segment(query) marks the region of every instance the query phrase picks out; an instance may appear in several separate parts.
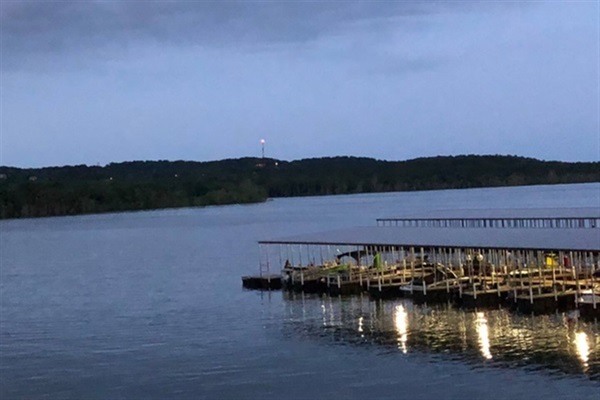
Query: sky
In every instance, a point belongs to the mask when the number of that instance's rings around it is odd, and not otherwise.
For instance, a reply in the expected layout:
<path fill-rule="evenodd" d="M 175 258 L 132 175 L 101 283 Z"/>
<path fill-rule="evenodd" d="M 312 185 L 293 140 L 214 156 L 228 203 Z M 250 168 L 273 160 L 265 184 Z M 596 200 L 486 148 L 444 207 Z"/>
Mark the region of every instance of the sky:
<path fill-rule="evenodd" d="M 261 155 L 261 139 L 265 138 L 265 156 L 285 160 L 332 156 L 362 156 L 385 160 L 401 160 L 441 155 L 482 154 L 514 155 L 561 161 L 600 161 L 600 1 L 74 1 L 0 1 L 1 76 L 0 81 L 0 166 L 33 167 L 85 164 L 94 165 L 133 160 L 184 160 L 203 161 Z"/>

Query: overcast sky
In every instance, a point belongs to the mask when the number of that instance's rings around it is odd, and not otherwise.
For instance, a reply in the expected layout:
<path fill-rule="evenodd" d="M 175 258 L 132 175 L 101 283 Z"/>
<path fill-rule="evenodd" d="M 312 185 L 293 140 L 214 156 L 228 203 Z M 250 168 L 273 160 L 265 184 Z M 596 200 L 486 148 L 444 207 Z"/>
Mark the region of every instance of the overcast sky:
<path fill-rule="evenodd" d="M 481 154 L 507 154 L 566 161 L 600 161 L 600 1 L 419 1 L 155 1 L 1 1 L 1 123 L 0 165 L 31 167 L 72 164 L 102 164 L 131 160 L 211 160 L 261 155 L 260 139 L 266 139 L 266 156 L 288 160 L 314 157 L 350 155 L 399 160 L 438 155 Z"/>

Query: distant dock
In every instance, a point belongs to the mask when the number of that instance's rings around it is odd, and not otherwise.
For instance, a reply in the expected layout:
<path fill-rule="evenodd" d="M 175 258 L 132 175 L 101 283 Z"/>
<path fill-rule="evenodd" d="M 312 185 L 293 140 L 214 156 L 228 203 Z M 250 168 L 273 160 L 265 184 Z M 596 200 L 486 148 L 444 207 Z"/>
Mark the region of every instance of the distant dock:
<path fill-rule="evenodd" d="M 529 228 L 600 228 L 600 209 L 583 208 L 544 208 L 480 210 L 441 210 L 424 213 L 407 214 L 400 217 L 377 218 L 377 226 L 418 227 L 449 228 L 514 228 L 518 229 Z"/>

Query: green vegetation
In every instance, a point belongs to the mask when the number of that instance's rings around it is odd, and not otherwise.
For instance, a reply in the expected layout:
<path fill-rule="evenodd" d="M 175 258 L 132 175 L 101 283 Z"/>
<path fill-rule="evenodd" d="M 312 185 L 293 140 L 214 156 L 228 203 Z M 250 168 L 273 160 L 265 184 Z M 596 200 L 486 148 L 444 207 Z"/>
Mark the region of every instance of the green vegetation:
<path fill-rule="evenodd" d="M 271 159 L 245 158 L 210 162 L 156 161 L 116 163 L 105 166 L 74 166 L 27 169 L 0 167 L 0 218 L 37 217 L 165 208 L 259 202 L 271 197 L 281 197 L 400 191 L 568 183 L 600 182 L 600 162 L 574 163 L 540 161 L 535 159 L 510 156 L 470 156 L 422 158 L 399 162 L 383 161 L 367 158 L 344 157 L 309 159 L 289 162 Z"/>

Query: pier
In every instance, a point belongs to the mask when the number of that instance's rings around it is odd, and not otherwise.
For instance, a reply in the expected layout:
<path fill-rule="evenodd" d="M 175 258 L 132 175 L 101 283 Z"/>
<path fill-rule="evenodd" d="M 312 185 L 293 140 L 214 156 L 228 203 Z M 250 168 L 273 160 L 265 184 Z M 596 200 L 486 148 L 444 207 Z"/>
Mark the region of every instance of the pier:
<path fill-rule="evenodd" d="M 281 271 L 281 287 L 298 292 L 325 293 L 333 296 L 366 293 L 374 299 L 409 297 L 416 303 L 448 302 L 456 306 L 476 309 L 506 307 L 518 312 L 539 314 L 565 310 L 586 309 L 581 313 L 594 318 L 600 318 L 600 230 L 595 229 L 596 219 L 586 219 L 577 227 L 567 228 L 552 224 L 567 217 L 563 215 L 545 227 L 534 225 L 522 228 L 513 227 L 509 224 L 503 227 L 450 227 L 446 226 L 410 227 L 382 225 L 367 227 L 360 227 L 260 241 L 261 255 L 261 270 L 266 277 L 273 267 Z"/>

